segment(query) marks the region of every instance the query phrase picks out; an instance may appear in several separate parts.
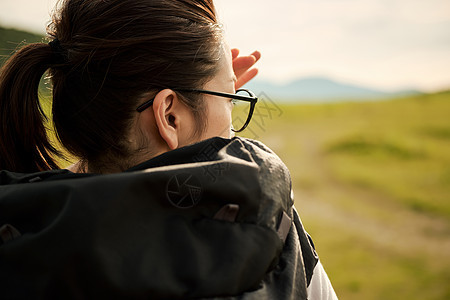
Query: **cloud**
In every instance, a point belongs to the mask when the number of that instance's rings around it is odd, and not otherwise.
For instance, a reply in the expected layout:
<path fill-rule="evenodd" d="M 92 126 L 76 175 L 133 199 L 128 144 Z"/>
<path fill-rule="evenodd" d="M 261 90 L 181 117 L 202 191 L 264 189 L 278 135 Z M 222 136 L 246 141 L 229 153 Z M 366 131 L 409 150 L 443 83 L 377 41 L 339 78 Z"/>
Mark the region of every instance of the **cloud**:
<path fill-rule="evenodd" d="M 450 58 L 450 1 L 446 0 L 299 0 L 215 0 L 219 16 L 225 25 L 226 35 L 230 45 L 241 48 L 243 53 L 250 53 L 257 48 L 264 55 L 259 63 L 260 77 L 276 81 L 288 81 L 300 76 L 324 75 L 377 87 L 390 89 L 414 86 L 428 90 L 450 87 Z M 0 0 L 0 24 L 8 26 L 13 26 L 43 33 L 56 0 Z"/>
<path fill-rule="evenodd" d="M 14 27 L 27 30 L 38 33 L 44 33 L 46 26 L 50 20 L 50 14 L 57 0 L 0 0 L 0 24 L 3 26 Z"/>
<path fill-rule="evenodd" d="M 429 90 L 450 87 L 450 74 L 447 70 L 450 66 L 450 2 L 446 0 L 341 0 L 265 1 L 246 0 L 241 3 L 236 0 L 217 0 L 217 5 L 227 26 L 231 46 L 242 46 L 250 52 L 249 46 L 259 48 L 263 54 L 260 66 L 260 76 L 271 80 L 286 81 L 298 76 L 325 75 L 387 89 L 403 88 L 412 86 Z M 236 21 L 244 15 L 243 10 L 252 16 L 248 29 Z"/>

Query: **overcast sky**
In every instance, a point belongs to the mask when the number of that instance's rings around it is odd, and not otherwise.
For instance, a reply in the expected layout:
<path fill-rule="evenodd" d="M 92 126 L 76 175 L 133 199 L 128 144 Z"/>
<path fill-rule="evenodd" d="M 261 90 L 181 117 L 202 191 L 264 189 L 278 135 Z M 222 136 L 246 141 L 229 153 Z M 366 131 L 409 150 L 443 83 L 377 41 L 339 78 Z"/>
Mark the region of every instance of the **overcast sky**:
<path fill-rule="evenodd" d="M 216 0 L 218 15 L 225 27 L 227 39 L 232 47 L 238 47 L 245 53 L 249 53 L 255 49 L 260 50 L 263 55 L 259 64 L 260 78 L 280 82 L 286 82 L 300 77 L 313 76 L 323 76 L 338 80 L 389 90 L 408 88 L 416 88 L 428 91 L 450 88 L 450 0 L 252 0 Z M 21 28 L 43 33 L 55 0 L 0 0 L 0 25 Z"/>

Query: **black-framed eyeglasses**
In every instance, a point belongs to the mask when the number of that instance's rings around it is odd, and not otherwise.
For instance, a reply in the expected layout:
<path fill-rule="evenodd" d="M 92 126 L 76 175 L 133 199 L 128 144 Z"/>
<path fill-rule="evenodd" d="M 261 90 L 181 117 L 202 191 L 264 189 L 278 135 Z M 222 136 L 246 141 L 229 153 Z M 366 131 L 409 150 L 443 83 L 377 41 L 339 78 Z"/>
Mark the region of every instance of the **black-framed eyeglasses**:
<path fill-rule="evenodd" d="M 233 100 L 232 123 L 233 128 L 231 129 L 235 132 L 240 132 L 244 130 L 248 125 L 252 117 L 258 99 L 254 93 L 246 89 L 238 89 L 235 94 L 198 89 L 179 88 L 175 88 L 171 90 L 178 92 L 190 92 L 208 94 L 227 98 L 231 98 Z M 136 108 L 137 112 L 142 112 L 153 104 L 154 98 L 145 102 Z"/>

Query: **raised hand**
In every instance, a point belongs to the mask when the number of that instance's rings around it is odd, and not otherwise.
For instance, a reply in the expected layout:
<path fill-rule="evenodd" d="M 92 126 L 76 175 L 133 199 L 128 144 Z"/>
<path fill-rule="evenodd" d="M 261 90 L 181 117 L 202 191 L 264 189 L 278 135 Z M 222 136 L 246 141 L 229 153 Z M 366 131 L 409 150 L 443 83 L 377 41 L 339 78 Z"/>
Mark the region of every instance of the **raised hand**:
<path fill-rule="evenodd" d="M 233 48 L 232 50 L 231 48 L 232 56 L 233 69 L 237 79 L 237 81 L 235 85 L 235 89 L 238 89 L 248 82 L 258 74 L 258 68 L 252 68 L 256 62 L 260 59 L 261 55 L 260 51 L 255 51 L 251 54 L 247 56 L 239 56 L 239 49 Z"/>

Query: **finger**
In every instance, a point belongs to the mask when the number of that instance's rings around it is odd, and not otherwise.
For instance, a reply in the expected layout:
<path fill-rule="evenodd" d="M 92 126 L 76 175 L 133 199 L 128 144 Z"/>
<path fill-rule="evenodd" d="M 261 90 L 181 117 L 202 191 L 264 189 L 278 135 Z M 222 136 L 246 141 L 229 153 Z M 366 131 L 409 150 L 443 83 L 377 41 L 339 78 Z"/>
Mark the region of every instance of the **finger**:
<path fill-rule="evenodd" d="M 238 77 L 238 78 L 246 71 L 255 64 L 256 60 L 257 59 L 253 56 L 244 56 L 236 58 L 233 62 L 233 69 L 235 73 L 236 77 Z"/>
<path fill-rule="evenodd" d="M 239 77 L 235 85 L 235 89 L 238 89 L 247 83 L 257 75 L 258 71 L 258 69 L 256 68 L 252 68 L 254 69 L 251 69 L 246 72 Z"/>
<path fill-rule="evenodd" d="M 247 56 L 238 57 L 233 60 L 233 68 L 237 77 L 238 77 L 255 64 L 261 57 L 261 53 L 258 51 L 254 51 L 251 55 Z"/>
<path fill-rule="evenodd" d="M 254 62 L 256 62 L 261 58 L 261 54 L 260 52 L 256 50 L 257 51 L 254 51 L 251 55 L 255 57 L 256 61 Z"/>
<path fill-rule="evenodd" d="M 240 49 L 234 48 L 232 50 L 231 48 L 232 60 L 233 60 L 238 57 L 240 51 L 238 50 Z"/>

